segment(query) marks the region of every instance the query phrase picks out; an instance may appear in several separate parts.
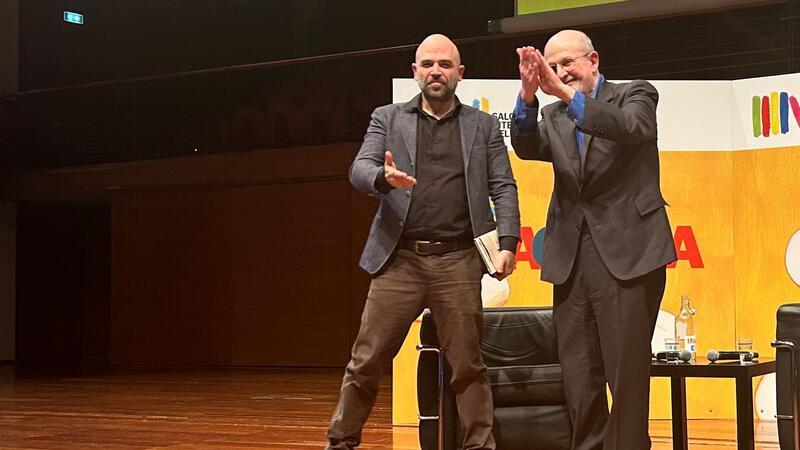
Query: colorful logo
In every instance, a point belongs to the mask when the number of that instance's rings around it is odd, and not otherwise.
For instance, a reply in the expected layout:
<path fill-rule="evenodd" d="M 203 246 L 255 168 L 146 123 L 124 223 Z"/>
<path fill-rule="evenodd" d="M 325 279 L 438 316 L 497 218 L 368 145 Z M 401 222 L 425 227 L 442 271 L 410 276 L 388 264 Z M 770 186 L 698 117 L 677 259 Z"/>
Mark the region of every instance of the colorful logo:
<path fill-rule="evenodd" d="M 474 108 L 488 113 L 489 109 L 489 100 L 484 97 L 479 98 L 481 99 L 477 99 L 477 98 L 472 100 L 472 105 L 470 105 Z"/>
<path fill-rule="evenodd" d="M 500 130 L 501 134 L 505 139 L 510 138 L 510 123 L 512 119 L 512 113 L 495 112 L 491 113 L 489 112 L 490 106 L 489 98 L 484 97 L 472 99 L 471 107 L 486 113 L 489 113 L 496 117 L 500 124 Z"/>
<path fill-rule="evenodd" d="M 786 134 L 789 130 L 789 111 L 790 107 L 796 122 L 800 126 L 800 106 L 796 97 L 785 92 L 773 92 L 769 95 L 759 96 L 752 96 L 753 133 L 754 137 L 768 137 L 771 135 Z"/>

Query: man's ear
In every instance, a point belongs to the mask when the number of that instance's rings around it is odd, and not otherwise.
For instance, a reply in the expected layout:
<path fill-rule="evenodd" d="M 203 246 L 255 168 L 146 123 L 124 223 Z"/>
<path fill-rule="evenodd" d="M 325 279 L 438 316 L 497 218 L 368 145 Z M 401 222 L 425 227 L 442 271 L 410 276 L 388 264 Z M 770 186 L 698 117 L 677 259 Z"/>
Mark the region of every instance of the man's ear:
<path fill-rule="evenodd" d="M 465 66 L 463 65 L 459 65 L 458 69 L 459 75 L 459 80 L 460 82 L 463 78 L 465 71 Z"/>
<path fill-rule="evenodd" d="M 599 53 L 596 51 L 592 51 L 588 56 L 588 57 L 592 64 L 595 70 L 595 71 L 599 70 Z"/>
<path fill-rule="evenodd" d="M 412 71 L 412 75 L 413 73 L 415 80 L 416 78 L 417 71 L 417 67 L 416 63 L 412 63 L 411 65 Z"/>

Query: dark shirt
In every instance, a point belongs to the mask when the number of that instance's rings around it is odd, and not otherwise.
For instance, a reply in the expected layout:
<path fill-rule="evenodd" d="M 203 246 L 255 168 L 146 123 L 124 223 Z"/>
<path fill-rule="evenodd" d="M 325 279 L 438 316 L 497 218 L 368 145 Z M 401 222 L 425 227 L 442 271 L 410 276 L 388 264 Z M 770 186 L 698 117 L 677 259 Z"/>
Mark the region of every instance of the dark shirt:
<path fill-rule="evenodd" d="M 460 103 L 456 100 L 455 108 L 438 120 L 421 109 L 421 95 L 417 95 L 420 102 L 416 110 L 418 115 L 417 128 L 416 174 L 417 184 L 412 191 L 410 207 L 403 233 L 403 239 L 421 240 L 446 241 L 473 237 L 468 205 L 459 122 Z"/>
<path fill-rule="evenodd" d="M 459 117 L 462 105 L 457 99 L 453 110 L 438 120 L 421 109 L 422 94 L 416 96 L 418 118 L 417 123 L 416 186 L 405 190 L 411 194 L 410 206 L 402 238 L 412 240 L 447 241 L 474 237 L 469 213 L 460 130 Z M 375 187 L 381 192 L 387 193 L 393 189 L 384 178 L 385 173 L 382 169 L 376 178 Z M 500 239 L 501 249 L 516 251 L 517 239 L 512 236 L 505 236 Z"/>

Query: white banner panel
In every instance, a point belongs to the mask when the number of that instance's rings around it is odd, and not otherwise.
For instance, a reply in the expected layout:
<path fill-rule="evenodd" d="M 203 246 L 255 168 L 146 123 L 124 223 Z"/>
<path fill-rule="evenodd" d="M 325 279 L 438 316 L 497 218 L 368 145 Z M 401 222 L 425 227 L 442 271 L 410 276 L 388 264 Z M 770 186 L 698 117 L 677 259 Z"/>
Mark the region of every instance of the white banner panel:
<path fill-rule="evenodd" d="M 658 107 L 659 147 L 662 151 L 723 151 L 783 147 L 800 145 L 800 105 L 794 94 L 800 95 L 800 73 L 781 76 L 734 81 L 651 81 L 661 94 Z M 460 82 L 457 92 L 460 100 L 465 104 L 479 108 L 497 116 L 500 120 L 507 144 L 510 148 L 510 115 L 513 109 L 519 87 L 519 80 L 468 80 Z M 407 102 L 419 92 L 419 87 L 413 79 L 393 79 L 393 102 Z M 538 93 L 542 105 L 549 104 L 557 99 Z M 769 135 L 765 137 L 763 116 L 769 116 Z M 757 116 L 752 108 L 757 98 L 759 102 Z"/>

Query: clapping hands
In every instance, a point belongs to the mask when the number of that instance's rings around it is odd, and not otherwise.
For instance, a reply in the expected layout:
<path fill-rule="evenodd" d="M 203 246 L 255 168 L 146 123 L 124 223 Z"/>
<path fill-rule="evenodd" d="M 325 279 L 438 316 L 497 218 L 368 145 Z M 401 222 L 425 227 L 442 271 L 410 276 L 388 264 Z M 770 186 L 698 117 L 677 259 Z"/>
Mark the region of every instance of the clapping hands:
<path fill-rule="evenodd" d="M 571 100 L 575 92 L 573 88 L 563 83 L 559 77 L 550 67 L 539 50 L 531 46 L 527 46 L 516 49 L 519 59 L 519 67 L 521 83 L 520 95 L 527 105 L 531 105 L 537 92 L 540 88 L 545 94 L 556 96 L 567 102 Z"/>

